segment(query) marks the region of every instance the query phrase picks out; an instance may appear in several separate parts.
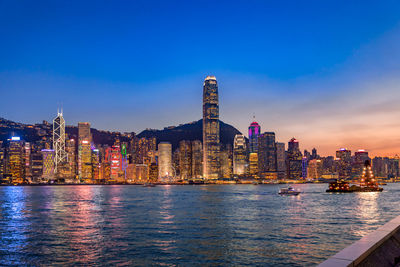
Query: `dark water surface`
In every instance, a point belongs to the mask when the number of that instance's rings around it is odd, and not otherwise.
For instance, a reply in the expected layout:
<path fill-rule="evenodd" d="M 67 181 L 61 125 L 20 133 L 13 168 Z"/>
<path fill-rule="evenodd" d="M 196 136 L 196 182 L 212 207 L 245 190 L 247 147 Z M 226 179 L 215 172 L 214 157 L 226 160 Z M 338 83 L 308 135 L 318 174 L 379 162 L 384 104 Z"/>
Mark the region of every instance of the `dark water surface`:
<path fill-rule="evenodd" d="M 283 265 L 306 266 L 318 264 L 338 251 L 400 214 L 400 184 L 389 184 L 382 193 L 325 194 L 326 184 L 306 184 L 297 186 L 305 193 L 296 196 L 280 196 L 276 193 L 282 185 L 215 185 L 193 186 L 159 186 L 152 188 L 137 186 L 66 186 L 0 187 L 0 265 L 47 265 L 54 264 L 73 265 L 177 265 L 181 266 L 204 265 L 252 265 L 275 266 Z"/>

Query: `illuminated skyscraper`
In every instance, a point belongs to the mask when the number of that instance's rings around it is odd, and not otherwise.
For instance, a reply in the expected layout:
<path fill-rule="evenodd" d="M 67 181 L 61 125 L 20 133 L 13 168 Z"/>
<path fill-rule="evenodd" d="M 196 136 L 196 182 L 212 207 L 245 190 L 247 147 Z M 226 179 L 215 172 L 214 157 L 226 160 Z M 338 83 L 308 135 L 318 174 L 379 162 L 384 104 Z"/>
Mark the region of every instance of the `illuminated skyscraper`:
<path fill-rule="evenodd" d="M 186 140 L 181 140 L 179 143 L 179 162 L 180 178 L 183 180 L 187 180 L 192 178 L 192 149 L 191 142 Z"/>
<path fill-rule="evenodd" d="M 15 137 L 15 136 L 10 139 L 8 139 L 9 143 L 8 142 L 7 157 L 7 166 L 6 164 L 7 173 L 10 177 L 10 182 L 15 183 L 22 183 L 24 179 L 24 160 L 23 145 L 23 141 L 20 140 L 20 137 Z"/>
<path fill-rule="evenodd" d="M 54 177 L 55 163 L 54 158 L 55 160 L 55 151 L 52 149 L 43 149 L 42 151 L 41 149 L 43 160 L 43 172 L 42 177 L 46 180 L 53 179 Z"/>
<path fill-rule="evenodd" d="M 245 175 L 248 163 L 247 157 L 247 153 L 246 142 L 244 135 L 238 134 L 234 137 L 233 158 L 233 174 L 238 176 Z"/>
<path fill-rule="evenodd" d="M 57 116 L 53 121 L 53 148 L 55 152 L 55 154 L 54 161 L 55 159 L 54 170 L 56 174 L 58 171 L 58 167 L 66 163 L 67 159 L 67 154 L 65 150 L 65 120 L 64 120 L 62 111 L 58 112 Z"/>
<path fill-rule="evenodd" d="M 233 169 L 232 162 L 233 161 L 232 154 L 232 146 L 231 144 L 227 144 L 225 147 L 224 145 L 220 151 L 220 177 L 227 179 L 232 178 L 232 173 Z"/>
<path fill-rule="evenodd" d="M 158 154 L 159 180 L 164 182 L 166 181 L 170 181 L 174 178 L 175 174 L 172 168 L 172 147 L 171 143 L 165 142 L 160 142 L 158 145 Z"/>
<path fill-rule="evenodd" d="M 203 160 L 202 151 L 202 144 L 200 140 L 195 140 L 191 142 L 192 148 L 192 178 L 194 179 L 198 179 L 202 177 L 203 170 L 202 165 L 202 158 Z"/>
<path fill-rule="evenodd" d="M 249 152 L 252 153 L 258 153 L 258 138 L 260 134 L 261 130 L 261 129 L 258 123 L 254 121 L 251 124 L 249 127 Z"/>
<path fill-rule="evenodd" d="M 278 179 L 285 179 L 286 177 L 286 173 L 285 175 L 286 169 L 286 158 L 285 143 L 283 143 L 277 142 L 276 144 L 277 162 Z"/>
<path fill-rule="evenodd" d="M 336 166 L 339 176 L 339 178 L 343 179 L 350 178 L 351 174 L 351 150 L 349 150 L 345 148 L 341 148 L 340 150 L 336 151 L 336 162 L 337 168 Z"/>
<path fill-rule="evenodd" d="M 217 81 L 215 76 L 207 76 L 204 82 L 203 89 L 203 175 L 205 179 L 218 179 L 220 174 L 220 136 L 219 113 L 218 92 L 218 88 Z"/>
<path fill-rule="evenodd" d="M 24 147 L 24 155 L 25 179 L 29 180 L 30 182 L 32 178 L 31 163 L 31 145 L 29 142 L 25 142 Z"/>
<path fill-rule="evenodd" d="M 260 177 L 265 178 L 276 178 L 277 166 L 277 158 L 275 138 L 275 132 L 265 132 L 258 137 L 258 169 Z"/>
<path fill-rule="evenodd" d="M 258 175 L 258 154 L 256 153 L 250 153 L 249 156 L 249 172 L 250 176 L 256 177 L 257 179 Z"/>
<path fill-rule="evenodd" d="M 302 154 L 299 148 L 299 142 L 294 138 L 293 138 L 288 142 L 287 163 L 287 178 L 292 180 L 301 178 L 303 173 L 302 172 Z"/>
<path fill-rule="evenodd" d="M 92 179 L 92 171 L 91 142 L 90 123 L 86 122 L 79 122 L 78 125 L 79 144 L 78 149 L 78 162 L 79 178 L 82 179 Z"/>

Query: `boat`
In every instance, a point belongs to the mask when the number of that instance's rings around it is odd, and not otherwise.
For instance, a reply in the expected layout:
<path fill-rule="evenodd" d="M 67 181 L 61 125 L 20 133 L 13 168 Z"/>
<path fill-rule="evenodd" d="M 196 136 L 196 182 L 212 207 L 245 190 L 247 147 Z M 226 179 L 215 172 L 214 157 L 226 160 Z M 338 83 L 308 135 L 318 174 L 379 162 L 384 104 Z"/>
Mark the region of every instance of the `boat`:
<path fill-rule="evenodd" d="M 326 191 L 326 192 L 330 192 L 347 193 L 352 192 L 352 190 L 350 188 L 349 182 L 348 182 L 341 180 L 337 180 L 337 181 L 329 183 L 329 187 Z"/>
<path fill-rule="evenodd" d="M 300 194 L 301 192 L 297 190 L 290 186 L 287 188 L 282 188 L 280 189 L 278 194 L 283 195 L 294 195 L 296 196 Z"/>
<path fill-rule="evenodd" d="M 364 166 L 361 177 L 358 184 L 355 184 L 350 186 L 348 182 L 341 180 L 343 181 L 330 182 L 329 187 L 326 191 L 327 192 L 349 193 L 354 192 L 379 192 L 383 191 L 383 187 L 379 187 L 378 183 L 374 177 L 372 173 L 370 161 L 366 160 L 364 164 Z"/>
<path fill-rule="evenodd" d="M 144 182 L 143 187 L 155 187 L 156 185 L 152 183 L 145 183 Z"/>

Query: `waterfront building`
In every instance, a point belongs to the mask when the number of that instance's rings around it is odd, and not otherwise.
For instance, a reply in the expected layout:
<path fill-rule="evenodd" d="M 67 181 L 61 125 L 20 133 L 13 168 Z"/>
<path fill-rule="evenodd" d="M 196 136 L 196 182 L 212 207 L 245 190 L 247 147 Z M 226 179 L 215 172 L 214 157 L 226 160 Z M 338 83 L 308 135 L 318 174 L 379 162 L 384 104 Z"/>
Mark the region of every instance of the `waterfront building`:
<path fill-rule="evenodd" d="M 42 177 L 46 182 L 54 179 L 55 163 L 54 158 L 55 160 L 55 151 L 52 149 L 43 149 L 42 151 L 41 149 L 43 161 L 43 171 Z"/>
<path fill-rule="evenodd" d="M 352 162 L 351 155 L 351 150 L 349 150 L 345 148 L 341 148 L 340 150 L 336 151 L 336 165 L 338 174 L 340 179 L 345 179 L 350 178 L 351 174 L 351 168 L 352 170 L 351 163 Z"/>
<path fill-rule="evenodd" d="M 277 164 L 278 179 L 285 179 L 286 177 L 286 158 L 285 143 L 276 142 L 276 146 Z"/>
<path fill-rule="evenodd" d="M 181 140 L 179 143 L 179 161 L 180 179 L 185 180 L 191 179 L 192 177 L 192 145 L 190 141 L 185 140 Z"/>
<path fill-rule="evenodd" d="M 202 158 L 203 160 L 202 146 L 202 142 L 199 140 L 195 140 L 191 142 L 192 148 L 192 178 L 195 179 L 199 179 L 203 177 Z"/>
<path fill-rule="evenodd" d="M 149 174 L 148 178 L 149 182 L 154 183 L 158 181 L 158 165 L 154 162 L 149 165 Z"/>
<path fill-rule="evenodd" d="M 258 178 L 258 154 L 256 153 L 250 153 L 249 156 L 249 172 L 250 176 L 257 178 Z"/>
<path fill-rule="evenodd" d="M 220 173 L 221 177 L 225 179 L 229 179 L 232 178 L 232 146 L 229 144 L 227 144 L 224 148 L 220 150 Z"/>
<path fill-rule="evenodd" d="M 303 179 L 307 179 L 308 175 L 308 161 L 309 161 L 307 157 L 303 157 L 302 160 L 302 177 Z"/>
<path fill-rule="evenodd" d="M 64 121 L 62 110 L 60 111 L 62 112 L 57 112 L 57 116 L 53 121 L 53 148 L 55 152 L 55 159 L 54 170 L 56 174 L 59 172 L 58 167 L 64 165 L 67 161 L 67 154 L 65 150 L 65 119 Z M 90 130 L 90 125 L 89 127 L 89 132 Z"/>
<path fill-rule="evenodd" d="M 277 158 L 275 138 L 275 132 L 265 132 L 258 137 L 258 168 L 259 176 L 262 178 L 270 179 L 271 177 L 275 177 L 277 174 Z"/>
<path fill-rule="evenodd" d="M 0 182 L 2 181 L 5 176 L 5 164 L 6 166 L 5 162 L 6 158 L 5 153 L 5 149 L 3 147 L 3 143 L 4 142 L 0 141 Z"/>
<path fill-rule="evenodd" d="M 6 169 L 6 173 L 10 178 L 9 182 L 12 183 L 23 183 L 24 179 L 24 160 L 23 145 L 23 141 L 18 137 L 15 136 L 10 139 L 8 139 L 7 158 Z"/>
<path fill-rule="evenodd" d="M 91 161 L 92 159 L 91 154 L 92 150 L 91 149 L 91 145 L 92 139 L 90 131 L 90 124 L 87 122 L 79 122 L 78 125 L 79 147 L 78 145 L 78 170 L 79 178 L 84 180 L 88 182 L 88 181 L 92 179 L 92 166 Z"/>
<path fill-rule="evenodd" d="M 110 180 L 114 182 L 122 182 L 120 178 L 120 177 L 122 173 L 122 157 L 120 147 L 119 145 L 113 145 L 111 149 L 110 167 L 111 171 Z"/>
<path fill-rule="evenodd" d="M 307 178 L 310 179 L 318 179 L 322 177 L 323 171 L 323 164 L 322 160 L 318 159 L 312 159 L 308 161 L 307 172 Z"/>
<path fill-rule="evenodd" d="M 39 183 L 43 174 L 43 154 L 40 152 L 36 152 L 31 154 L 31 168 L 32 178 L 32 182 L 37 183 Z"/>
<path fill-rule="evenodd" d="M 32 181 L 31 161 L 31 145 L 29 142 L 25 142 L 24 147 L 24 176 L 27 181 L 30 182 Z"/>
<path fill-rule="evenodd" d="M 293 138 L 288 142 L 287 161 L 287 179 L 296 180 L 301 178 L 302 176 L 302 159 L 303 157 L 301 152 L 299 148 L 299 142 L 294 138 Z"/>
<path fill-rule="evenodd" d="M 236 134 L 234 138 L 233 157 L 233 174 L 236 176 L 241 176 L 245 175 L 247 171 L 246 171 L 248 164 L 248 159 L 247 155 L 248 155 L 247 151 L 246 142 L 244 135 L 238 134 Z"/>
<path fill-rule="evenodd" d="M 372 169 L 374 173 L 375 177 L 380 178 L 389 179 L 393 179 L 399 177 L 399 159 L 397 158 L 381 157 L 374 157 L 372 161 Z"/>
<path fill-rule="evenodd" d="M 215 76 L 207 76 L 204 82 L 203 89 L 203 175 L 205 179 L 218 179 L 220 174 L 220 136 L 219 113 L 218 92 L 218 88 L 217 81 Z"/>
<path fill-rule="evenodd" d="M 147 183 L 149 178 L 148 176 L 149 172 L 148 167 L 149 169 L 149 166 L 145 164 L 136 164 L 135 167 L 136 174 L 135 177 L 135 183 Z"/>
<path fill-rule="evenodd" d="M 258 138 L 261 132 L 261 128 L 257 122 L 253 121 L 249 127 L 248 129 L 249 143 L 249 152 L 252 153 L 258 153 Z"/>
<path fill-rule="evenodd" d="M 67 163 L 68 167 L 69 177 L 74 179 L 75 178 L 76 178 L 77 167 L 76 160 L 76 143 L 74 139 L 67 139 L 66 144 Z"/>
<path fill-rule="evenodd" d="M 371 161 L 366 150 L 362 149 L 359 149 L 359 150 L 355 152 L 354 157 L 352 164 L 352 177 L 360 177 L 363 170 L 365 161 Z"/>
<path fill-rule="evenodd" d="M 321 157 L 317 154 L 317 151 L 315 147 L 314 149 L 313 147 L 312 152 L 310 159 L 317 159 Z"/>
<path fill-rule="evenodd" d="M 156 148 L 156 138 L 154 137 L 147 138 L 143 137 L 139 139 L 134 139 L 138 141 L 137 142 L 134 146 L 134 152 L 135 154 L 133 155 L 134 161 L 137 164 L 144 164 L 144 163 L 149 155 L 149 151 L 150 152 L 154 153 L 157 149 Z"/>
<path fill-rule="evenodd" d="M 158 155 L 159 179 L 160 181 L 165 182 L 173 181 L 175 178 L 175 174 L 172 168 L 172 147 L 171 143 L 167 142 L 160 142 L 158 145 Z"/>

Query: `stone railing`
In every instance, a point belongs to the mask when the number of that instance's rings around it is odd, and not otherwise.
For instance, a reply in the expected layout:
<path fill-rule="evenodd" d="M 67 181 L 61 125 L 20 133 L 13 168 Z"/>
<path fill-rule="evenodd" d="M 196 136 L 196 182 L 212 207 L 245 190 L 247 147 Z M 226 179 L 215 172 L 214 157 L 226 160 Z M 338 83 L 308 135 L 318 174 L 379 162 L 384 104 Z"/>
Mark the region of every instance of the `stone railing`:
<path fill-rule="evenodd" d="M 373 232 L 364 237 L 323 262 L 317 266 L 324 267 L 358 266 L 396 266 L 400 267 L 400 216 L 398 216 Z"/>

